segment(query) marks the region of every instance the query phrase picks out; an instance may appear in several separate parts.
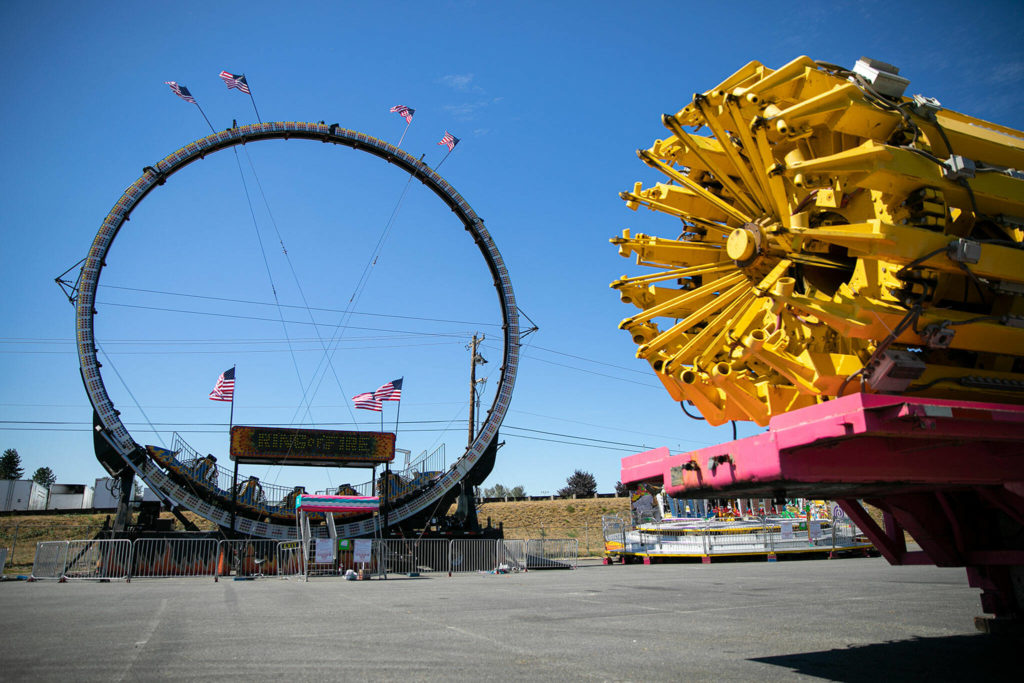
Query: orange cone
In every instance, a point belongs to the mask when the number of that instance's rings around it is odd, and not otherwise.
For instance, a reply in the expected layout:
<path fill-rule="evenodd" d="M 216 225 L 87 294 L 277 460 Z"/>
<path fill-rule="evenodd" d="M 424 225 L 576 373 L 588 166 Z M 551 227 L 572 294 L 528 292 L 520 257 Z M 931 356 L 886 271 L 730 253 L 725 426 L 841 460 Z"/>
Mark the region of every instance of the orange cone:
<path fill-rule="evenodd" d="M 218 575 L 223 576 L 229 576 L 229 570 L 225 551 L 222 549 L 220 552 L 218 562 Z"/>

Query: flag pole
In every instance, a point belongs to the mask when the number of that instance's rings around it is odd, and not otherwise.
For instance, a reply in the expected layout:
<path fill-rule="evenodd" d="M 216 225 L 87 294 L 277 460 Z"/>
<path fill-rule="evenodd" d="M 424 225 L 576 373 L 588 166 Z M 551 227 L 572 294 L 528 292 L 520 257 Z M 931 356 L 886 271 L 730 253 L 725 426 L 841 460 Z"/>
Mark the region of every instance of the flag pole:
<path fill-rule="evenodd" d="M 212 124 L 201 107 L 196 100 L 194 103 L 208 125 L 211 129 L 212 132 L 216 133 L 216 131 L 212 125 Z"/>
<path fill-rule="evenodd" d="M 407 125 L 404 130 L 401 136 L 399 141 L 396 146 L 400 148 L 405 136 L 408 131 L 411 124 L 411 116 L 408 122 L 407 120 Z"/>
<path fill-rule="evenodd" d="M 236 520 L 237 501 L 238 457 L 234 457 L 234 463 L 232 489 L 231 526 L 231 532 L 234 533 Z M 233 418 L 234 398 L 235 392 L 233 388 L 231 403 L 229 421 L 229 458 L 230 456 L 230 436 L 233 425 Z M 236 375 L 235 380 L 235 387 L 237 387 L 237 373 L 233 373 Z M 235 370 L 236 366 L 234 364 L 231 370 Z"/>
<path fill-rule="evenodd" d="M 433 170 L 436 172 L 448 157 L 453 151 L 454 147 L 453 148 L 449 150 L 439 163 L 435 166 Z"/>
<path fill-rule="evenodd" d="M 388 506 L 390 494 L 390 485 L 391 481 L 390 472 L 390 462 L 385 462 L 383 478 L 383 494 L 381 503 L 382 520 L 381 537 L 383 538 L 388 526 Z M 384 431 L 383 422 L 383 409 L 381 412 L 381 435 Z"/>
<path fill-rule="evenodd" d="M 254 98 L 251 91 L 251 87 L 248 83 L 247 78 L 245 83 L 249 92 L 250 98 L 252 103 L 259 123 L 262 123 Z M 243 79 L 245 78 L 244 72 L 242 75 Z"/>

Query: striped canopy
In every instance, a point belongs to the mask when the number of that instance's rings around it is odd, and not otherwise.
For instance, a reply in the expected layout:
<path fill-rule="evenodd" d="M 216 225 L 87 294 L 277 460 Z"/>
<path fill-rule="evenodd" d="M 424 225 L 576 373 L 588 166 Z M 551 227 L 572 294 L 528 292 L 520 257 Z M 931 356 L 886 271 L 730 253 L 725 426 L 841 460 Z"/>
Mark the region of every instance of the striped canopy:
<path fill-rule="evenodd" d="M 302 494 L 296 497 L 296 510 L 310 512 L 357 512 L 364 511 L 371 512 L 377 510 L 379 506 L 379 498 L 375 496 L 348 496 L 326 495 L 314 495 Z"/>

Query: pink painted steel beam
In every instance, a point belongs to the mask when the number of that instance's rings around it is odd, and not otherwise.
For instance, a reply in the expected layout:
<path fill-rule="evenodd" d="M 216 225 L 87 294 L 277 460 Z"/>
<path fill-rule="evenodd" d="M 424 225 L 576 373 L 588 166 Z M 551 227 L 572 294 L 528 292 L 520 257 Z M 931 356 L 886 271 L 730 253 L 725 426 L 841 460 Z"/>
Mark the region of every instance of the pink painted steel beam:
<path fill-rule="evenodd" d="M 767 494 L 773 491 L 804 492 L 852 499 L 893 489 L 946 486 L 1001 486 L 1008 482 L 1024 482 L 1024 406 L 865 394 L 856 394 L 775 417 L 764 434 L 672 456 L 666 447 L 623 458 L 622 481 L 627 484 L 646 482 L 662 484 L 670 495 L 713 495 L 718 492 Z"/>

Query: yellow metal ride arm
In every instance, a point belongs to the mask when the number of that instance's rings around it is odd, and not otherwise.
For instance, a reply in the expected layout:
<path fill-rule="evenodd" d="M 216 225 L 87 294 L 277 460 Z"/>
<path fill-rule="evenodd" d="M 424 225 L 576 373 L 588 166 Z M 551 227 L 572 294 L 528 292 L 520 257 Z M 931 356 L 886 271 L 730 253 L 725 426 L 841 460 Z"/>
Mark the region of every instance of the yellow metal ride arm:
<path fill-rule="evenodd" d="M 802 57 L 774 71 L 754 61 L 662 122 L 670 134 L 637 155 L 666 178 L 663 182 L 621 193 L 629 208 L 647 207 L 680 220 L 679 237 L 672 239 L 624 232 L 610 241 L 653 273 L 618 279 L 610 285 L 641 312 L 620 322 L 674 400 L 693 403 L 711 424 L 747 419 L 765 426 L 771 416 L 845 394 L 862 391 L 1015 403 L 1024 403 L 1024 171 L 1024 133 L 944 109 L 933 98 L 902 96 L 907 83 L 891 65 L 864 58 L 851 70 Z"/>

